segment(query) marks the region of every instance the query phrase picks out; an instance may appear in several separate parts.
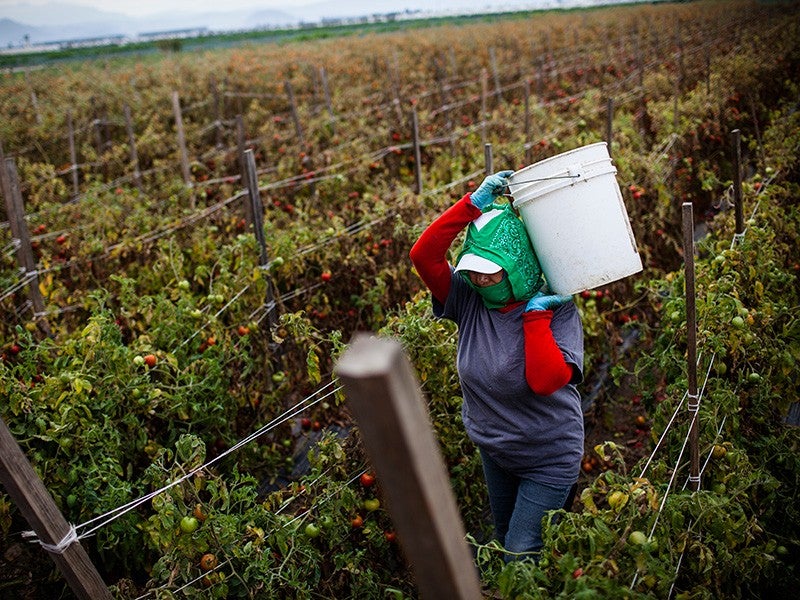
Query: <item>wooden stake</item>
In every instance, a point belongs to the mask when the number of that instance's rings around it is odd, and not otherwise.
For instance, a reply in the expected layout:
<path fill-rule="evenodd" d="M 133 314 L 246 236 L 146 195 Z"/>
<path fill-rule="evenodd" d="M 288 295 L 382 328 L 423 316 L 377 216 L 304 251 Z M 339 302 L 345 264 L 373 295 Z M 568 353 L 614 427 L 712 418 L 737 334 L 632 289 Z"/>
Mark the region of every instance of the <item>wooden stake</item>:
<path fill-rule="evenodd" d="M 335 114 L 333 108 L 331 94 L 328 81 L 327 73 L 325 67 L 320 67 L 319 72 L 320 80 L 322 85 L 326 106 L 330 119 L 330 126 L 331 134 L 335 133 Z"/>
<path fill-rule="evenodd" d="M 293 88 L 290 81 L 286 80 L 284 83 L 285 90 L 289 101 L 291 114 L 298 142 L 298 143 L 302 149 L 305 145 L 304 136 L 300 121 L 298 114 Z"/>
<path fill-rule="evenodd" d="M 424 400 L 411 366 L 398 341 L 361 334 L 355 338 L 334 369 L 343 382 L 348 401 L 353 409 L 367 451 L 376 469 L 383 493 L 400 541 L 413 570 L 420 596 L 425 599 L 475 600 L 482 597 L 476 568 L 465 540 L 465 531 L 450 485 L 450 481 L 431 424 Z"/>
<path fill-rule="evenodd" d="M 30 77 L 27 71 L 25 71 L 25 77 L 26 83 L 30 89 L 30 93 L 31 103 L 34 110 L 35 118 L 38 125 L 42 125 L 42 119 L 40 111 L 39 106 L 37 95 L 30 81 Z"/>
<path fill-rule="evenodd" d="M 744 231 L 744 224 L 741 187 L 742 183 L 741 154 L 741 133 L 739 129 L 734 129 L 731 134 L 733 149 L 733 198 L 735 213 L 735 233 L 740 236 Z"/>
<path fill-rule="evenodd" d="M 487 107 L 488 85 L 488 73 L 485 68 L 481 70 L 481 77 L 480 81 L 481 85 L 481 124 L 482 140 L 484 144 L 487 142 Z"/>
<path fill-rule="evenodd" d="M 539 57 L 539 64 L 537 72 L 537 87 L 536 94 L 540 103 L 542 102 L 544 90 L 545 64 L 544 56 Z"/>
<path fill-rule="evenodd" d="M 95 147 L 98 160 L 99 161 L 104 153 L 103 142 L 101 127 L 101 121 L 98 110 L 96 98 L 91 96 L 90 103 L 92 110 L 92 128 L 94 135 Z"/>
<path fill-rule="evenodd" d="M 419 132 L 419 127 L 418 116 L 415 105 L 412 110 L 412 138 L 414 150 L 415 166 L 415 193 L 419 195 L 422 193 L 423 187 L 423 183 L 421 167 L 421 152 Z"/>
<path fill-rule="evenodd" d="M 454 126 L 450 111 L 448 107 L 450 100 L 446 90 L 446 76 L 440 61 L 434 56 L 433 62 L 436 78 L 437 89 L 442 112 L 445 118 L 445 129 L 448 135 L 452 155 L 455 156 L 456 152 Z"/>
<path fill-rule="evenodd" d="M 489 50 L 490 65 L 492 70 L 495 87 L 495 94 L 498 102 L 502 101 L 502 89 L 499 74 L 496 57 L 495 47 L 490 47 Z"/>
<path fill-rule="evenodd" d="M 607 113 L 606 130 L 606 134 L 607 148 L 610 157 L 612 153 L 613 129 L 614 103 L 614 98 L 609 97 L 607 100 L 606 113 Z"/>
<path fill-rule="evenodd" d="M 399 72 L 399 57 L 396 49 L 393 54 L 393 63 L 391 64 L 387 63 L 387 69 L 389 76 L 392 89 L 393 99 L 393 104 L 399 126 L 405 121 L 402 109 L 402 103 L 400 91 Z"/>
<path fill-rule="evenodd" d="M 488 176 L 494 173 L 493 156 L 493 149 L 491 143 L 485 143 L 484 146 L 485 170 L 485 175 Z"/>
<path fill-rule="evenodd" d="M 253 149 L 248 149 L 244 152 L 246 169 L 246 178 L 245 182 L 248 190 L 249 203 L 251 207 L 254 232 L 259 245 L 260 252 L 259 257 L 259 265 L 264 266 L 268 263 L 266 243 L 264 234 L 263 221 L 263 205 L 261 200 L 257 177 L 257 173 Z"/>
<path fill-rule="evenodd" d="M 179 95 L 177 91 L 173 91 L 172 98 L 173 109 L 176 126 L 183 178 L 186 185 L 190 188 L 192 187 L 192 181 L 190 169 L 184 129 L 183 124 Z M 192 194 L 192 204 L 191 208 L 194 208 L 194 198 Z"/>
<path fill-rule="evenodd" d="M 248 187 L 248 168 L 246 150 L 246 138 L 243 117 L 239 114 L 235 117 L 236 129 L 237 149 L 240 169 L 241 181 L 244 187 Z M 254 224 L 254 217 L 251 202 L 245 202 L 245 218 L 248 224 Z"/>
<path fill-rule="evenodd" d="M 692 424 L 689 434 L 690 458 L 690 482 L 696 492 L 700 487 L 699 464 L 699 426 L 698 419 L 699 403 L 697 379 L 696 299 L 695 294 L 694 239 L 693 203 L 685 201 L 682 205 L 683 239 L 683 248 L 684 254 L 687 337 L 687 357 L 688 409 Z"/>
<path fill-rule="evenodd" d="M 4 421 L 0 418 L 0 479 L 5 489 L 40 540 L 50 546 L 57 546 L 70 533 L 70 527 L 58 508 L 48 491 L 20 448 Z M 82 545 L 76 540 L 65 548 L 62 553 L 49 553 L 77 598 L 89 600 L 111 600 L 112 596 Z"/>
<path fill-rule="evenodd" d="M 79 196 L 79 179 L 76 150 L 73 119 L 71 111 L 67 111 L 68 136 L 70 159 L 71 166 L 70 167 L 73 191 L 73 200 Z"/>
<path fill-rule="evenodd" d="M 2 179 L 3 192 L 10 226 L 13 238 L 19 242 L 17 249 L 18 262 L 23 277 L 29 277 L 29 295 L 34 311 L 34 319 L 45 334 L 50 335 L 49 324 L 44 317 L 45 309 L 44 301 L 39 288 L 39 282 L 28 227 L 25 218 L 25 211 L 15 162 L 13 158 L 4 158 L 3 163 L 4 175 Z"/>
<path fill-rule="evenodd" d="M 223 124 L 222 103 L 219 91 L 219 87 L 216 78 L 212 76 L 210 82 L 210 86 L 213 99 L 215 126 L 216 149 L 220 149 L 223 145 Z"/>
<path fill-rule="evenodd" d="M 2 139 L 0 139 L 0 193 L 5 198 L 7 198 L 8 191 L 10 188 L 7 183 L 6 178 L 5 160 L 4 149 Z M 4 214 L 5 218 L 2 220 L 10 222 L 11 220 L 11 216 L 7 210 Z M 2 207 L 0 205 L 0 209 L 5 209 L 8 201 L 7 199 Z"/>
<path fill-rule="evenodd" d="M 135 186 L 140 190 L 142 190 L 142 180 L 134 132 L 130 108 L 129 105 L 125 104 L 123 109 L 126 126 L 126 130 L 128 138 L 130 151 L 130 159 L 134 170 L 133 175 Z"/>
<path fill-rule="evenodd" d="M 254 234 L 259 246 L 259 265 L 262 269 L 263 276 L 266 284 L 265 299 L 268 310 L 267 319 L 268 339 L 272 340 L 272 332 L 279 322 L 278 316 L 275 289 L 272 279 L 266 269 L 269 263 L 264 230 L 264 211 L 259 188 L 255 158 L 253 150 L 248 148 L 244 154 L 246 173 L 245 182 L 247 186 L 250 210 Z M 268 347 L 272 350 L 271 363 L 272 372 L 278 371 L 283 349 L 279 344 L 270 343 Z"/>
<path fill-rule="evenodd" d="M 525 159 L 526 165 L 530 165 L 532 161 L 531 133 L 530 97 L 530 82 L 526 77 L 524 85 L 524 137 Z"/>

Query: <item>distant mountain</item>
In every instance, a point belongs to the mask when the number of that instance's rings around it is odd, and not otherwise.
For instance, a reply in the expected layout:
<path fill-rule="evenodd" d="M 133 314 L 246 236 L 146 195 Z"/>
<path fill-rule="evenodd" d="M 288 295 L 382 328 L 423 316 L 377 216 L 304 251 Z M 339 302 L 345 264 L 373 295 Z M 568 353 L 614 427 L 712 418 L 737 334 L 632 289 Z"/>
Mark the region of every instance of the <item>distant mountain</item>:
<path fill-rule="evenodd" d="M 7 18 L 2 18 L 0 21 L 0 44 L 5 45 L 7 44 L 6 40 L 13 41 L 23 40 L 25 35 L 33 37 L 41 35 L 40 28 L 29 26 Z"/>
<path fill-rule="evenodd" d="M 0 48 L 21 45 L 27 42 L 34 43 L 61 41 L 119 35 L 127 35 L 125 27 L 116 23 L 106 22 L 84 23 L 75 23 L 56 26 L 34 26 L 3 18 L 0 22 Z"/>
<path fill-rule="evenodd" d="M 286 11 L 244 9 L 197 12 L 163 12 L 140 18 L 132 18 L 124 14 L 92 9 L 88 7 L 55 2 L 42 5 L 33 5 L 21 3 L 0 7 L 0 47 L 23 44 L 26 34 L 30 43 L 38 43 L 100 37 L 115 35 L 134 36 L 138 34 L 196 28 L 206 28 L 213 31 L 237 30 L 268 26 L 285 26 L 300 22 L 301 18 Z"/>
<path fill-rule="evenodd" d="M 112 22 L 129 20 L 128 16 L 122 13 L 96 9 L 85 6 L 56 1 L 52 1 L 45 4 L 31 4 L 23 2 L 12 4 L 3 3 L 0 7 L 0 16 L 22 23 L 40 27 L 47 26 L 57 26 L 78 24 Z"/>
<path fill-rule="evenodd" d="M 199 28 L 206 28 L 212 31 L 224 31 L 250 29 L 261 27 L 280 27 L 304 22 L 311 23 L 329 19 L 412 12 L 465 13 L 520 10 L 542 8 L 565 8 L 573 6 L 612 4 L 622 0 L 507 0 L 500 8 L 495 4 L 494 9 L 480 0 L 322 0 L 313 4 L 302 6 L 288 6 L 283 10 L 260 10 L 256 8 L 197 12 L 164 12 L 137 19 L 124 14 L 56 1 L 41 5 L 33 5 L 23 2 L 0 6 L 0 47 L 21 45 L 26 41 L 38 43 L 102 37 L 114 35 L 134 36 L 138 34 Z"/>

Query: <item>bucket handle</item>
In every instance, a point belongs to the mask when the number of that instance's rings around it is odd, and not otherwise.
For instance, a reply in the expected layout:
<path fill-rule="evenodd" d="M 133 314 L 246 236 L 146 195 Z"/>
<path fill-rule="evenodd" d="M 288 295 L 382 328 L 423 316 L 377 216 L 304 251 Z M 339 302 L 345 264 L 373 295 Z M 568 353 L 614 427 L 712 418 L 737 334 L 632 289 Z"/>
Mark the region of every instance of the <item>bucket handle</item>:
<path fill-rule="evenodd" d="M 548 177 L 525 180 L 515 181 L 511 182 L 512 185 L 537 182 L 544 181 L 560 179 L 574 179 L 582 177 L 579 173 L 578 175 L 572 175 L 552 176 Z"/>

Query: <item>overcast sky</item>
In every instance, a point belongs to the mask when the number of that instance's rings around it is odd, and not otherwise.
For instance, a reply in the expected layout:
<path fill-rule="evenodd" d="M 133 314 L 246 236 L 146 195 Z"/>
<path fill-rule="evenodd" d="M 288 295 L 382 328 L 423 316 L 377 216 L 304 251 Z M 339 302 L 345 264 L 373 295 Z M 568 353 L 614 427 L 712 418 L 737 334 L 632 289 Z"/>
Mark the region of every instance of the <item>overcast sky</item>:
<path fill-rule="evenodd" d="M 0 17 L 4 8 L 10 5 L 21 4 L 40 5 L 52 2 L 80 5 L 106 11 L 123 13 L 133 16 L 142 16 L 175 9 L 180 9 L 192 11 L 209 11 L 255 7 L 260 9 L 273 8 L 278 9 L 291 5 L 300 6 L 315 3 L 319 0 L 0 0 Z M 343 4 L 347 4 L 347 0 L 342 0 Z"/>
<path fill-rule="evenodd" d="M 196 12 L 212 12 L 230 9 L 252 8 L 257 9 L 283 9 L 317 3 L 321 0 L 0 0 L 0 18 L 4 7 L 19 4 L 40 5 L 50 2 L 65 3 L 85 6 L 107 11 L 124 13 L 131 16 L 139 17 L 177 9 Z M 524 0 L 476 0 L 474 6 L 497 8 L 525 4 Z M 413 3 L 436 11 L 442 3 L 432 0 Z M 348 0 L 341 0 L 339 7 L 348 6 Z M 403 2 L 398 0 L 398 9 L 402 10 Z"/>

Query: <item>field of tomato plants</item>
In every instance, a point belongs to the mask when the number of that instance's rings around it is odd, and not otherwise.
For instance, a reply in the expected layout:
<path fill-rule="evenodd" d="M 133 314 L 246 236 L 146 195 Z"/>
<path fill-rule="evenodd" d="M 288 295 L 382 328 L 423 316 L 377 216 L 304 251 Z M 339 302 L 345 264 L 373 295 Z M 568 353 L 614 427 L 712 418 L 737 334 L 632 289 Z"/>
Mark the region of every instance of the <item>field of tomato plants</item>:
<path fill-rule="evenodd" d="M 297 43 L 248 45 L 224 50 L 76 63 L 0 76 L 0 143 L 17 174 L 36 271 L 20 271 L 7 210 L 0 225 L 0 413 L 117 598 L 416 598 L 417 592 L 368 459 L 332 368 L 353 332 L 367 329 L 401 339 L 420 379 L 486 593 L 501 598 L 736 598 L 786 595 L 800 586 L 799 431 L 785 417 L 798 398 L 796 376 L 800 350 L 798 163 L 800 140 L 800 12 L 794 3 L 700 1 L 485 17 L 472 23 Z M 640 275 L 576 296 L 586 331 L 587 450 L 576 503 L 548 525 L 542 562 L 506 564 L 492 537 L 479 457 L 460 426 L 460 392 L 455 367 L 455 329 L 432 318 L 429 296 L 410 266 L 407 252 L 421 230 L 443 209 L 481 182 L 489 143 L 493 169 L 515 169 L 568 149 L 607 139 L 611 115 L 611 153 L 646 270 Z M 0 593 L 21 598 L 73 597 L 45 551 L 21 536 L 29 527 L 7 495 L 0 494 Z M 694 203 L 700 392 L 698 415 L 702 472 L 699 492 L 690 490 L 686 438 L 692 415 L 687 408 L 686 324 L 681 217 L 683 202 Z M 263 205 L 266 261 L 252 229 L 241 150 L 253 151 Z M 730 132 L 742 135 L 744 233 L 736 234 L 731 189 L 735 177 Z M 171 97 L 178 93 L 187 159 L 184 169 Z M 31 303 L 31 281 L 44 299 L 44 311 Z"/>

